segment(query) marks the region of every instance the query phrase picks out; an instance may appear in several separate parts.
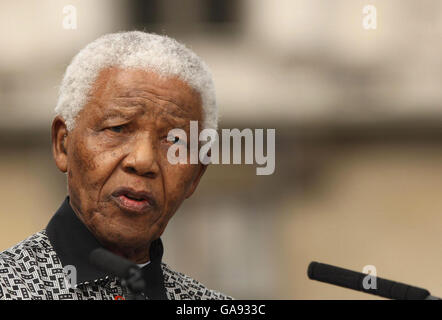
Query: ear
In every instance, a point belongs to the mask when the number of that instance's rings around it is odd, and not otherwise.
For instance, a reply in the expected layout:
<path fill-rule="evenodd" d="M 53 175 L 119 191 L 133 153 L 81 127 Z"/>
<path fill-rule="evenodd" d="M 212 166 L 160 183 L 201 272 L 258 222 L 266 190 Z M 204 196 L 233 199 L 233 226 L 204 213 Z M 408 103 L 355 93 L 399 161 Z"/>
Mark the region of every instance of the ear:
<path fill-rule="evenodd" d="M 185 197 L 188 198 L 193 194 L 197 187 L 200 181 L 208 166 L 201 163 L 199 163 L 198 166 L 198 171 L 196 176 L 192 184 L 188 190 Z"/>
<path fill-rule="evenodd" d="M 67 172 L 67 166 L 68 160 L 67 156 L 68 144 L 68 133 L 65 122 L 60 116 L 56 116 L 52 123 L 51 138 L 52 136 L 52 151 L 55 162 L 60 171 Z"/>

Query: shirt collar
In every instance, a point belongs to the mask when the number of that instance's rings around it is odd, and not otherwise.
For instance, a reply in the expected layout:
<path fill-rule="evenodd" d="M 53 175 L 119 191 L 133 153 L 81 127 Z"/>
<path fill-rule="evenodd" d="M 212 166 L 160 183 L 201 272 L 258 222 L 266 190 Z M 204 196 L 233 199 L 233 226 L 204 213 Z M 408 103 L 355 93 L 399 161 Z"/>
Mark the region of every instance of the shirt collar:
<path fill-rule="evenodd" d="M 63 266 L 72 265 L 76 268 L 77 278 L 77 285 L 84 283 L 91 282 L 111 276 L 106 272 L 96 267 L 89 262 L 89 254 L 95 249 L 101 247 L 99 242 L 77 216 L 70 205 L 68 196 L 51 219 L 46 228 L 46 232 L 51 243 Z M 160 266 L 163 253 L 163 247 L 161 239 L 159 238 L 151 243 L 150 254 L 151 263 L 144 267 L 143 269 L 150 267 L 152 265 Z M 162 274 L 155 272 L 156 277 L 162 277 Z M 154 281 L 158 282 L 159 278 Z"/>

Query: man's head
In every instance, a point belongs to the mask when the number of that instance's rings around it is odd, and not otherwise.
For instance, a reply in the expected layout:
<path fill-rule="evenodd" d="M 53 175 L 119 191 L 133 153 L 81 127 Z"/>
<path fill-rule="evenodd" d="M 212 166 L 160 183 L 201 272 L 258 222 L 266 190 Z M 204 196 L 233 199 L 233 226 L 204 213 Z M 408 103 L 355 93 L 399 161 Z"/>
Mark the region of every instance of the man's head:
<path fill-rule="evenodd" d="M 194 53 L 170 38 L 138 32 L 130 32 L 104 36 L 90 44 L 77 55 L 67 70 L 63 81 L 52 127 L 53 154 L 58 168 L 67 173 L 69 194 L 72 206 L 79 217 L 103 245 L 142 263 L 143 255 L 150 242 L 159 237 L 181 203 L 193 193 L 206 168 L 203 164 L 170 164 L 167 158 L 167 151 L 171 144 L 180 142 L 184 137 L 176 137 L 175 142 L 167 138 L 170 129 L 181 128 L 189 134 L 191 120 L 199 121 L 206 127 L 216 128 L 217 116 L 212 79 L 206 67 Z"/>

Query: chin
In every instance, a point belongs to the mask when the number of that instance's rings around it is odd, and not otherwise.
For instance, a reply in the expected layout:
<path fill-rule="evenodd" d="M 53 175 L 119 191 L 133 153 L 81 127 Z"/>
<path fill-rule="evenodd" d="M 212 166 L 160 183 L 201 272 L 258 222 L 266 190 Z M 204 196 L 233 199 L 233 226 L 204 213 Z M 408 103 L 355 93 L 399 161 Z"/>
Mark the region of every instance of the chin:
<path fill-rule="evenodd" d="M 104 238 L 106 242 L 114 246 L 125 247 L 133 247 L 135 248 L 146 245 L 147 246 L 150 241 L 147 230 L 145 233 L 135 233 L 125 232 L 121 230 L 108 230 Z"/>

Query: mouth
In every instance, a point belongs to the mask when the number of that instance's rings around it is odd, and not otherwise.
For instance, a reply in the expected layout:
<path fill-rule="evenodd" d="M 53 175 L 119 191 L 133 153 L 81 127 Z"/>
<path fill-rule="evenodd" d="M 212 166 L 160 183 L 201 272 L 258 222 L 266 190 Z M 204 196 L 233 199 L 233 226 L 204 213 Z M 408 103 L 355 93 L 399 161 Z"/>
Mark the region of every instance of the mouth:
<path fill-rule="evenodd" d="M 112 192 L 112 198 L 120 209 L 124 211 L 132 213 L 141 214 L 146 212 L 155 207 L 155 201 L 151 194 L 145 191 L 137 191 L 127 187 L 121 187 Z"/>

